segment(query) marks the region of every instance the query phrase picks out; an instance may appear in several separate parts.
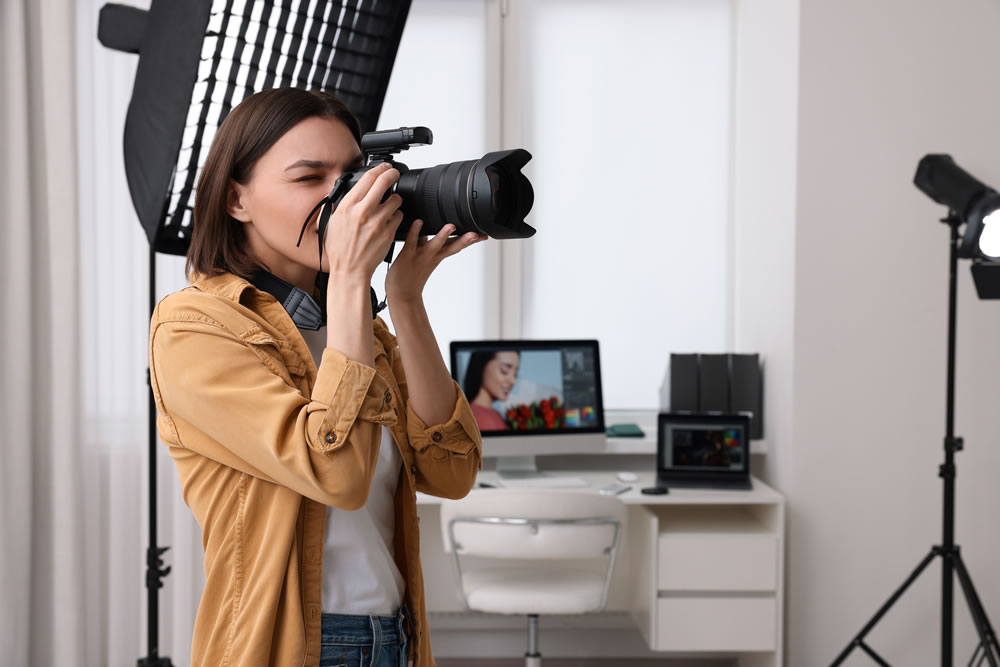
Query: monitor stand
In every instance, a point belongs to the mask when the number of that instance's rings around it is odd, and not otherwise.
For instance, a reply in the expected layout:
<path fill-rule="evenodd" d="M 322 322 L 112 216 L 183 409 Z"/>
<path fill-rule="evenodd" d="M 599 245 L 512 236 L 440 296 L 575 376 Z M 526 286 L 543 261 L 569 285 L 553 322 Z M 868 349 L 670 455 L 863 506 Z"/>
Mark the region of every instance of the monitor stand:
<path fill-rule="evenodd" d="M 534 455 L 528 455 L 526 456 L 502 456 L 497 458 L 496 469 L 497 475 L 502 479 L 512 480 L 529 479 L 538 479 L 552 477 L 549 473 L 537 469 Z"/>

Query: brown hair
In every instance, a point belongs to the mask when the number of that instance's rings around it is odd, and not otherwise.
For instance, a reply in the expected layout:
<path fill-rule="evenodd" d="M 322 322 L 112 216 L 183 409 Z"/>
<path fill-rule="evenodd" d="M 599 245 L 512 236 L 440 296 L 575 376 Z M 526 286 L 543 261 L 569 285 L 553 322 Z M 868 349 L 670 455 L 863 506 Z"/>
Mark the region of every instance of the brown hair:
<path fill-rule="evenodd" d="M 334 118 L 344 122 L 360 146 L 361 128 L 357 119 L 343 102 L 327 92 L 295 88 L 276 88 L 254 94 L 244 100 L 228 114 L 219 128 L 205 161 L 197 187 L 194 209 L 193 230 L 187 254 L 186 273 L 190 280 L 195 273 L 214 275 L 227 272 L 249 279 L 262 264 L 250 253 L 244 224 L 230 216 L 227 209 L 228 192 L 232 181 L 245 185 L 250 179 L 256 162 L 289 130 L 303 120 L 313 117 Z"/>

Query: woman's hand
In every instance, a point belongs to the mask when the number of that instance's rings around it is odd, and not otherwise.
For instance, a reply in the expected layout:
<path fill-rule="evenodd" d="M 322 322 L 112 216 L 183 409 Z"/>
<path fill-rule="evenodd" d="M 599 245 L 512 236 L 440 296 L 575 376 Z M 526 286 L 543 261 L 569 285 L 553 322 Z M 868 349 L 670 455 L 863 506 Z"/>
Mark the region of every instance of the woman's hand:
<path fill-rule="evenodd" d="M 443 259 L 455 254 L 477 242 L 487 240 L 487 236 L 469 232 L 459 237 L 449 238 L 456 228 L 453 224 L 447 224 L 434 237 L 426 238 L 419 233 L 424 223 L 420 220 L 415 220 L 408 232 L 404 246 L 388 270 L 385 284 L 387 300 L 390 304 L 420 300 L 426 281 Z"/>
<path fill-rule="evenodd" d="M 332 280 L 347 278 L 359 279 L 363 284 L 369 284 L 374 271 L 387 254 L 403 215 L 399 209 L 402 203 L 402 197 L 395 193 L 382 202 L 385 192 L 397 182 L 400 176 L 399 172 L 388 163 L 383 163 L 366 172 L 359 181 L 344 197 L 334 211 L 327 227 L 324 249 L 329 259 L 329 272 Z"/>

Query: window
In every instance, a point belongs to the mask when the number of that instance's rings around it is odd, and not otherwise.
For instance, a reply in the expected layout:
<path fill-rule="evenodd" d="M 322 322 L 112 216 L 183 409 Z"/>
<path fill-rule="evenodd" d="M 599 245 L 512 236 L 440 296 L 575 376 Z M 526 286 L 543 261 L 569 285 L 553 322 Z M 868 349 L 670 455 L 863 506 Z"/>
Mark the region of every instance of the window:
<path fill-rule="evenodd" d="M 656 408 L 670 351 L 723 351 L 728 344 L 730 300 L 729 199 L 732 26 L 728 0 L 621 0 L 614 2 L 552 0 L 512 1 L 505 31 L 504 94 L 506 98 L 505 127 L 517 127 L 518 137 L 504 137 L 529 150 L 534 157 L 526 169 L 535 189 L 535 204 L 528 221 L 539 231 L 521 249 L 521 336 L 529 338 L 598 338 L 601 345 L 605 405 L 611 408 Z"/>

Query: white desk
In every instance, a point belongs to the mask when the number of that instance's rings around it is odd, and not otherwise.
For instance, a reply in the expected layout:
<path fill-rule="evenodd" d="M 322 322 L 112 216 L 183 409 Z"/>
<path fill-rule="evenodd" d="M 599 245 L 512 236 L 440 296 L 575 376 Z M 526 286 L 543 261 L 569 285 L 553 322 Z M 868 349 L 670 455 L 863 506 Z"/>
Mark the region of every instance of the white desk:
<path fill-rule="evenodd" d="M 650 651 L 663 656 L 709 657 L 738 655 L 741 665 L 782 665 L 784 514 L 784 497 L 755 478 L 752 491 L 673 489 L 666 495 L 642 495 L 640 488 L 654 485 L 654 473 L 640 473 L 632 489 L 618 496 L 628 507 L 628 517 L 606 611 L 628 614 Z M 421 521 L 421 550 L 428 612 L 433 615 L 462 611 L 452 556 L 443 552 L 439 510 L 442 499 L 418 493 L 418 511 Z M 595 490 L 616 480 L 613 472 L 550 471 L 550 473 L 582 478 Z M 495 473 L 483 471 L 478 481 L 495 484 L 498 480 Z"/>

